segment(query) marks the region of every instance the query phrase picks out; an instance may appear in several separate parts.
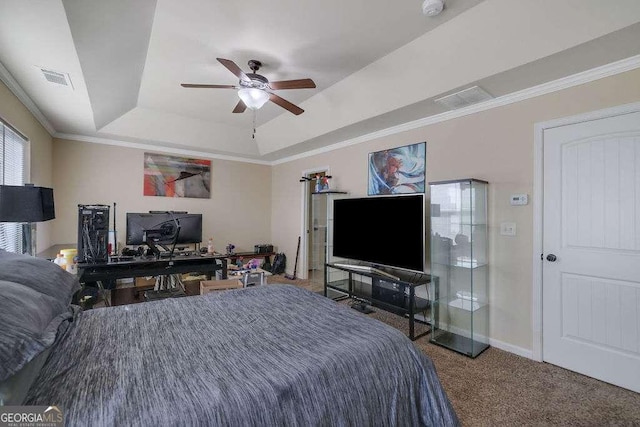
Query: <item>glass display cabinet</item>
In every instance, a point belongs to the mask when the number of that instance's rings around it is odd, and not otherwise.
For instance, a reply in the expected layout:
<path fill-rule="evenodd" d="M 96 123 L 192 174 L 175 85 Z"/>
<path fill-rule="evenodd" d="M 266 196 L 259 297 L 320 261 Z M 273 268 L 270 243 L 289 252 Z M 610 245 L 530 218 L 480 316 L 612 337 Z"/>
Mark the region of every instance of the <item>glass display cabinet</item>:
<path fill-rule="evenodd" d="M 325 270 L 325 264 L 333 260 L 332 236 L 333 224 L 333 200 L 340 198 L 346 197 L 348 192 L 338 191 L 311 192 L 311 199 L 309 221 L 308 243 L 309 263 L 309 279 L 315 290 L 323 287 Z M 337 298 L 342 297 L 345 295 L 337 292 L 331 292 L 331 296 Z"/>
<path fill-rule="evenodd" d="M 430 183 L 431 201 L 431 275 L 439 278 L 434 283 L 433 330 L 429 341 L 474 358 L 489 347 L 488 260 L 487 200 L 488 182 L 470 178 L 466 179 Z"/>

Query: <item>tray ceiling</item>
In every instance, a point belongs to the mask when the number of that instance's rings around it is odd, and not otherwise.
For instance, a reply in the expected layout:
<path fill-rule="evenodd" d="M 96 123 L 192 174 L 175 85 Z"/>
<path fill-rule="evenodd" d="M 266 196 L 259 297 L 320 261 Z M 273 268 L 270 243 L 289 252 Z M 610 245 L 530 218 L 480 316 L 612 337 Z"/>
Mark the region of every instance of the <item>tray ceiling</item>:
<path fill-rule="evenodd" d="M 0 4 L 0 67 L 31 99 L 57 136 L 127 142 L 160 150 L 164 147 L 214 155 L 270 161 L 316 149 L 353 137 L 446 111 L 432 101 L 440 96 L 478 84 L 495 97 L 640 54 L 640 2 L 629 0 L 606 2 L 591 0 L 523 0 L 447 0 L 444 12 L 434 19 L 422 15 L 420 0 L 369 0 L 306 2 L 284 0 L 231 2 L 216 0 L 135 0 L 62 0 L 3 0 Z M 276 93 L 307 110 L 297 117 L 270 102 L 254 113 L 231 114 L 238 99 L 234 90 L 184 89 L 179 83 L 236 84 L 238 80 L 215 59 L 219 57 L 232 59 L 246 71 L 249 58 L 264 62 L 260 73 L 272 80 L 313 78 L 318 89 L 283 90 Z M 51 83 L 43 76 L 41 68 L 67 74 L 73 87 Z M 256 139 L 252 138 L 254 119 L 257 129 Z"/>

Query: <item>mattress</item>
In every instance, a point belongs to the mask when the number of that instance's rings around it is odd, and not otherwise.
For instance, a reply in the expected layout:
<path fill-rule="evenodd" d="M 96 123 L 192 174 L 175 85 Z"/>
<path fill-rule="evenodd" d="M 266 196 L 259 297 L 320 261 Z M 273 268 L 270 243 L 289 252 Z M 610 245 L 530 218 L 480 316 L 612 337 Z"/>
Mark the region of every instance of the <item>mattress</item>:
<path fill-rule="evenodd" d="M 202 425 L 255 426 L 374 425 L 457 425 L 458 421 L 430 359 L 398 330 L 319 295 L 291 285 L 269 285 L 131 305 L 96 309 L 80 313 L 56 345 L 27 396 L 27 405 L 57 405 L 63 408 L 67 425 Z"/>

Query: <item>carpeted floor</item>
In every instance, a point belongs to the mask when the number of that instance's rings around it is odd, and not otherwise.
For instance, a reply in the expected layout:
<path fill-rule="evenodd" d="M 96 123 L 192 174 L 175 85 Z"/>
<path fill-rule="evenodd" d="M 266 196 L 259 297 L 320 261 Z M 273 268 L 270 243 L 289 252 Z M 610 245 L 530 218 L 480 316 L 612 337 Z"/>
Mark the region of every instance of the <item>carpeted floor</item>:
<path fill-rule="evenodd" d="M 635 393 L 549 364 L 537 362 L 491 347 L 474 360 L 430 343 L 428 335 L 415 341 L 416 345 L 433 360 L 442 383 L 463 425 L 470 426 L 640 426 L 640 394 Z M 377 312 L 367 315 L 408 333 L 408 323 L 406 319 L 376 308 Z M 268 283 L 291 283 L 316 292 L 321 291 L 323 286 L 300 280 L 288 280 L 281 276 L 269 277 Z M 347 299 L 339 303 L 349 304 Z"/>

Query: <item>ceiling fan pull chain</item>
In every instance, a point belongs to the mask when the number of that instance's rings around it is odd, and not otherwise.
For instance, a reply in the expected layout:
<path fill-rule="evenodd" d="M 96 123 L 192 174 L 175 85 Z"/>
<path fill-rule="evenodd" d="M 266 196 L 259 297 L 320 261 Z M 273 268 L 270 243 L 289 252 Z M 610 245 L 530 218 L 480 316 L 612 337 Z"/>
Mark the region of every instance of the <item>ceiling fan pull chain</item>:
<path fill-rule="evenodd" d="M 257 110 L 253 110 L 253 130 L 252 139 L 255 139 L 256 129 L 256 122 Z"/>

